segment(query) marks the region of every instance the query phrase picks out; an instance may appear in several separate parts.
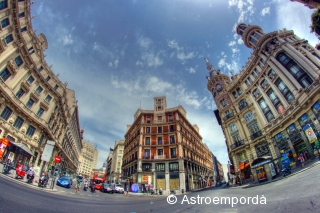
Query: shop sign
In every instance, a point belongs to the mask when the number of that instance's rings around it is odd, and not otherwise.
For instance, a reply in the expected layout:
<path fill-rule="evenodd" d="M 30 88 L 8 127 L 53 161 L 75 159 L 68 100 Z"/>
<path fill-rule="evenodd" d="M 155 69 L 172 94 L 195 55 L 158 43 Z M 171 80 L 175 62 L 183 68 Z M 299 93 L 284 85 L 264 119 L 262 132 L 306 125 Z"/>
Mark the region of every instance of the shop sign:
<path fill-rule="evenodd" d="M 239 163 L 239 168 L 240 170 L 244 169 L 244 162 L 240 162 L 242 163 Z"/>
<path fill-rule="evenodd" d="M 309 141 L 311 142 L 309 143 L 314 143 L 317 139 L 317 138 L 311 126 L 309 125 L 311 124 L 307 124 L 303 129 L 305 131 L 306 135 L 307 136 Z"/>
<path fill-rule="evenodd" d="M 10 146 L 10 141 L 6 138 L 4 138 L 0 140 L 1 144 L 0 145 L 0 160 L 2 158 L 4 153 L 7 146 Z"/>
<path fill-rule="evenodd" d="M 257 172 L 257 176 L 259 181 L 267 179 L 265 170 L 264 169 L 261 165 L 260 168 L 259 166 L 256 170 Z"/>
<path fill-rule="evenodd" d="M 59 156 L 55 156 L 55 161 L 56 163 L 60 163 L 61 161 L 61 157 Z"/>
<path fill-rule="evenodd" d="M 269 159 L 264 161 L 263 161 L 259 163 L 252 166 L 251 165 L 252 170 L 254 168 L 260 167 L 265 164 L 271 162 L 271 160 Z"/>

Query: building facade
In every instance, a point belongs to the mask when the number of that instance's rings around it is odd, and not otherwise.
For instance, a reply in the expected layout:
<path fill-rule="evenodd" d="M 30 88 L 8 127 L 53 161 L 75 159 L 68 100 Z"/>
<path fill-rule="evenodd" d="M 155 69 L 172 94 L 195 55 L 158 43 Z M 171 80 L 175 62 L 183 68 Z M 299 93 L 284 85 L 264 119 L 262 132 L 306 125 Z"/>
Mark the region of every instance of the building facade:
<path fill-rule="evenodd" d="M 44 59 L 44 52 L 48 47 L 48 43 L 44 34 L 36 34 L 32 28 L 30 10 L 31 0 L 18 1 L 14 0 L 1 1 L 0 8 L 1 25 L 0 32 L 1 37 L 0 46 L 0 82 L 0 138 L 7 138 L 12 142 L 5 157 L 9 157 L 16 161 L 21 160 L 25 163 L 34 163 L 36 168 L 41 168 L 45 164 L 41 160 L 42 153 L 47 140 L 55 141 L 55 145 L 53 155 L 62 155 L 63 163 L 60 168 L 66 170 L 67 167 L 75 171 L 78 166 L 81 147 L 81 136 L 79 124 L 77 101 L 76 102 L 74 91 L 70 90 L 66 87 L 68 83 L 62 83 Z M 18 142 L 24 145 L 24 150 L 20 149 L 13 144 Z M 33 154 L 32 158 L 26 154 Z M 54 166 L 56 165 L 51 162 L 47 162 Z"/>
<path fill-rule="evenodd" d="M 113 151 L 113 155 L 112 159 L 110 172 L 111 180 L 112 181 L 115 183 L 119 183 L 121 181 L 122 165 L 122 159 L 124 148 L 124 140 L 119 140 L 121 141 L 116 141 L 114 147 Z"/>
<path fill-rule="evenodd" d="M 98 155 L 98 151 L 94 145 L 88 141 L 83 141 L 82 144 L 82 148 L 80 158 L 80 165 L 78 170 L 78 174 L 79 174 L 86 177 L 92 177 L 94 169 L 96 169 L 97 165 Z"/>
<path fill-rule="evenodd" d="M 134 116 L 134 120 L 133 124 L 128 126 L 125 136 L 123 162 L 122 166 L 124 177 L 130 185 L 134 183 L 140 184 L 140 190 L 150 184 L 155 189 L 161 189 L 166 193 L 170 193 L 170 190 L 178 190 L 183 191 L 193 189 L 203 188 L 210 184 L 213 177 L 213 167 L 211 155 L 209 150 L 202 141 L 197 125 L 191 125 L 186 116 L 186 112 L 182 106 L 178 106 L 173 108 L 167 108 L 166 97 L 163 96 L 154 98 L 154 110 L 146 110 L 138 109 Z"/>
<path fill-rule="evenodd" d="M 107 160 L 107 163 L 106 172 L 108 183 L 111 183 L 112 181 L 112 177 L 111 173 L 112 169 L 113 155 L 113 150 L 111 147 L 110 150 Z"/>
<path fill-rule="evenodd" d="M 320 4 L 320 0 L 289 0 L 293 2 L 298 2 L 303 4 L 311 9 L 313 9 L 317 8 Z"/>
<path fill-rule="evenodd" d="M 291 31 L 285 29 L 265 34 L 259 26 L 240 24 L 237 27 L 237 34 L 241 36 L 246 46 L 253 49 L 253 53 L 239 74 L 228 76 L 213 68 L 209 61 L 205 59 L 209 73 L 207 88 L 212 94 L 217 107 L 215 114 L 225 136 L 228 153 L 236 174 L 247 180 L 252 173 L 256 181 L 270 179 L 277 175 L 284 165 L 295 165 L 299 155 L 303 155 L 306 159 L 312 158 L 320 147 L 318 142 L 320 128 L 319 123 L 320 119 L 319 84 L 320 52 L 313 47 L 305 40 L 298 37 Z"/>

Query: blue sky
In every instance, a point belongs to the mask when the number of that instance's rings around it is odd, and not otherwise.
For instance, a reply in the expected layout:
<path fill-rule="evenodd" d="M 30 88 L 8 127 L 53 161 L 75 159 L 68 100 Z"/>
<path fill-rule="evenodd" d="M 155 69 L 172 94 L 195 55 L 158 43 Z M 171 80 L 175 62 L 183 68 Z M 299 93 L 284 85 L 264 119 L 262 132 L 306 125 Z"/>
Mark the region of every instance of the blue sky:
<path fill-rule="evenodd" d="M 261 26 L 265 33 L 285 28 L 292 30 L 301 38 L 306 38 L 313 46 L 319 41 L 310 31 L 310 16 L 313 11 L 301 4 L 284 0 L 263 1 L 253 0 L 102 0 L 89 1 L 65 0 L 46 1 L 34 0 L 31 10 L 33 30 L 46 35 L 49 48 L 45 51 L 47 64 L 53 65 L 52 69 L 62 82 L 68 82 L 68 88 L 75 90 L 79 108 L 81 129 L 85 124 L 84 139 L 98 146 L 99 152 L 98 168 L 102 166 L 103 161 L 116 140 L 123 139 L 127 124 L 133 123 L 134 114 L 141 104 L 141 109 L 153 109 L 153 96 L 167 96 L 167 107 L 174 107 L 180 104 L 186 109 L 189 122 L 198 125 L 204 142 L 222 163 L 227 163 L 228 159 L 223 133 L 214 116 L 215 103 L 207 88 L 205 57 L 217 68 L 226 74 L 239 72 L 245 64 L 252 50 L 247 48 L 235 31 L 235 25 L 242 23 Z"/>

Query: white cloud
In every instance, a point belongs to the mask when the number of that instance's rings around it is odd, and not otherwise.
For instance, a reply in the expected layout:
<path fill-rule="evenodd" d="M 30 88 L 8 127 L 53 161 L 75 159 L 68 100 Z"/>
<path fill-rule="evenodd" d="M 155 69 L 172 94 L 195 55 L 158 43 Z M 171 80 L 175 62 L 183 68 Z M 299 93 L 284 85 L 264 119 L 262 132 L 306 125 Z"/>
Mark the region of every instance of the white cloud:
<path fill-rule="evenodd" d="M 240 37 L 237 42 L 239 45 L 243 44 L 244 43 L 241 37 Z"/>
<path fill-rule="evenodd" d="M 270 14 L 270 7 L 265 7 L 267 8 L 263 8 L 261 12 L 261 15 L 264 16 L 267 14 Z"/>
<path fill-rule="evenodd" d="M 310 33 L 311 18 L 310 18 L 313 11 L 307 7 L 306 7 L 299 3 L 295 3 L 279 2 L 277 8 L 277 23 L 278 29 L 281 29 L 286 28 L 289 30 L 293 30 L 296 35 L 301 38 L 308 40 L 310 44 L 314 46 L 314 45 L 318 43 L 318 40 L 315 35 Z M 291 11 L 296 11 L 294 12 Z"/>
<path fill-rule="evenodd" d="M 148 49 L 146 48 L 150 48 L 149 47 L 152 43 L 151 39 L 146 37 L 141 36 L 138 40 L 139 45 L 142 47 Z"/>
<path fill-rule="evenodd" d="M 188 59 L 192 59 L 192 58 L 196 57 L 197 54 L 194 52 L 187 52 L 187 53 L 185 52 L 183 47 L 180 47 L 176 41 L 175 40 L 171 40 L 169 41 L 168 42 L 168 46 L 173 49 L 176 49 L 177 53 L 177 58 L 184 62 Z M 173 56 L 172 53 L 171 56 Z"/>
<path fill-rule="evenodd" d="M 191 67 L 189 70 L 189 73 L 195 73 L 197 71 L 195 69 Z"/>
<path fill-rule="evenodd" d="M 66 34 L 68 35 L 62 35 L 59 40 L 62 44 L 64 46 L 68 45 L 72 45 L 74 42 L 74 41 L 71 34 Z"/>
<path fill-rule="evenodd" d="M 230 41 L 232 42 L 229 42 L 228 46 L 232 46 L 236 45 L 236 42 L 234 41 Z"/>
<path fill-rule="evenodd" d="M 43 8 L 43 3 L 42 1 L 37 9 L 37 13 L 38 15 L 42 12 Z"/>
<path fill-rule="evenodd" d="M 114 61 L 114 67 L 117 68 L 118 66 L 119 60 L 118 59 Z"/>
<path fill-rule="evenodd" d="M 113 63 L 111 62 L 109 62 L 108 65 L 109 68 L 113 68 Z"/>
<path fill-rule="evenodd" d="M 141 59 L 146 62 L 149 67 L 155 67 L 159 66 L 163 64 L 163 60 L 160 57 L 161 52 L 160 52 L 157 54 L 156 55 L 152 52 L 147 52 L 143 53 L 143 54 Z"/>
<path fill-rule="evenodd" d="M 136 63 L 137 66 L 143 66 L 143 63 L 142 62 L 138 60 Z"/>

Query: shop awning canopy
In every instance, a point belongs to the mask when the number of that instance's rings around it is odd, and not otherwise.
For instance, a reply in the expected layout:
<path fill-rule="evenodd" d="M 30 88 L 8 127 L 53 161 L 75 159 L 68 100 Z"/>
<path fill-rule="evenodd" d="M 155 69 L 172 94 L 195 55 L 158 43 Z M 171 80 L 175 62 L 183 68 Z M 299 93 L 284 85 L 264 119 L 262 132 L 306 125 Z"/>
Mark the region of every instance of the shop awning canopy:
<path fill-rule="evenodd" d="M 263 157 L 256 158 L 251 164 L 251 168 L 253 169 L 263 165 L 272 161 L 272 157 L 270 156 L 261 156 Z"/>
<path fill-rule="evenodd" d="M 27 145 L 24 144 L 19 142 L 12 142 L 10 141 L 11 144 L 15 145 L 15 146 L 20 148 L 29 154 L 33 156 L 34 156 L 32 152 Z"/>

